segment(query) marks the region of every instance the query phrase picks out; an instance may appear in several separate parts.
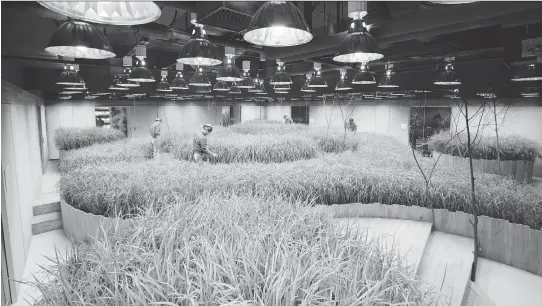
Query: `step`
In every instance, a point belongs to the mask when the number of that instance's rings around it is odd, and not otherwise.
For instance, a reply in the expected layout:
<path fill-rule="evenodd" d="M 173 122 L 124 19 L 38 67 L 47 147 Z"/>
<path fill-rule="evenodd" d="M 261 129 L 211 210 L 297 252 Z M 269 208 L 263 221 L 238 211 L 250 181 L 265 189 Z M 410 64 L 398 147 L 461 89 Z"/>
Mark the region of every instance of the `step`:
<path fill-rule="evenodd" d="M 53 212 L 60 212 L 60 195 L 57 191 L 53 193 L 47 193 L 41 194 L 34 200 L 33 205 L 33 215 L 36 216 L 45 214 Z"/>
<path fill-rule="evenodd" d="M 32 231 L 33 235 L 36 235 L 54 230 L 63 228 L 61 212 L 51 212 L 53 213 L 48 213 L 36 216 L 33 217 L 32 222 Z"/>
<path fill-rule="evenodd" d="M 468 283 L 467 289 L 467 293 L 465 302 L 464 306 L 496 306 L 495 302 L 492 301 L 483 290 L 474 283 L 470 281 Z"/>
<path fill-rule="evenodd" d="M 473 239 L 441 232 L 432 232 L 427 242 L 419 268 L 418 274 L 425 283 L 423 290 L 425 292 L 435 292 L 440 293 L 437 305 L 456 306 L 462 306 L 467 291 L 473 259 Z"/>
<path fill-rule="evenodd" d="M 428 222 L 423 222 L 408 220 L 380 218 L 337 218 L 336 220 L 344 230 L 348 228 L 367 231 L 369 238 L 383 238 L 384 247 L 388 250 L 395 249 L 401 257 L 405 257 L 408 263 L 413 269 L 413 271 L 417 271 L 419 265 L 422 257 L 427 240 L 431 233 L 432 224 Z"/>

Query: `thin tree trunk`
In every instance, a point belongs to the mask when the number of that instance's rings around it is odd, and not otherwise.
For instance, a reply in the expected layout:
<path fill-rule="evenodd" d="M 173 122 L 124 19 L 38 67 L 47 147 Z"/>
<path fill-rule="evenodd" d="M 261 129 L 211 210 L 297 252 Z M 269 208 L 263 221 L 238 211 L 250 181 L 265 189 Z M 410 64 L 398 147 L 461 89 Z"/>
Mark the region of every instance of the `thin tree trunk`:
<path fill-rule="evenodd" d="M 502 175 L 501 165 L 500 152 L 499 138 L 498 127 L 497 119 L 496 104 L 496 99 L 494 99 L 493 102 L 494 117 L 495 123 L 496 142 L 497 146 L 497 156 L 499 171 L 499 175 Z"/>
<path fill-rule="evenodd" d="M 468 104 L 466 100 L 464 100 L 465 108 L 465 117 L 467 132 L 467 146 L 469 158 L 470 171 L 471 183 L 471 197 L 472 213 L 474 217 L 473 229 L 474 231 L 474 259 L 472 264 L 471 277 L 471 281 L 475 282 L 477 266 L 478 258 L 478 231 L 477 227 L 478 221 L 478 215 L 475 194 L 475 180 L 473 172 L 471 142 L 468 112 Z"/>

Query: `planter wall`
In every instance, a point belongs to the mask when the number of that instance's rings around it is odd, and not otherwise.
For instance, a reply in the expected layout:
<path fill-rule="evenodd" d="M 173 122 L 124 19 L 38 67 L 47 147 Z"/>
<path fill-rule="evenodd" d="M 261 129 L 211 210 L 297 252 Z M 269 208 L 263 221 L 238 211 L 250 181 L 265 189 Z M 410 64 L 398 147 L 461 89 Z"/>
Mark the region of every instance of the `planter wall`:
<path fill-rule="evenodd" d="M 504 220 L 480 216 L 478 227 L 482 257 L 542 276 L 542 231 L 532 229 L 524 225 L 514 224 Z M 428 222 L 432 222 L 435 230 L 471 238 L 475 237 L 471 223 L 473 215 L 462 212 L 453 212 L 443 209 L 434 209 L 434 221 L 430 209 L 417 206 L 387 205 L 378 203 L 370 204 L 355 203 L 328 206 L 318 205 L 314 209 L 330 209 L 335 218 L 348 218 L 363 217 L 401 219 Z M 101 241 L 104 237 L 104 231 L 113 230 L 116 235 L 132 225 L 133 219 L 126 220 L 115 218 L 108 218 L 87 213 L 72 207 L 61 199 L 61 208 L 65 235 L 76 241 L 89 241 L 93 238 Z"/>
<path fill-rule="evenodd" d="M 534 161 L 501 161 L 501 171 L 503 176 L 511 177 L 519 182 L 526 183 L 531 183 L 533 180 Z M 495 174 L 499 174 L 499 161 L 497 160 L 473 159 L 473 169 L 476 171 Z M 469 159 L 457 156 L 454 156 L 446 154 L 442 154 L 439 161 L 440 162 L 445 165 L 457 167 L 469 167 Z M 436 159 L 440 153 L 434 151 L 433 155 Z"/>
<path fill-rule="evenodd" d="M 71 206 L 61 199 L 61 211 L 65 236 L 77 242 L 88 242 L 95 238 L 101 241 L 104 237 L 104 233 L 112 229 L 117 234 L 129 227 L 130 227 L 133 222 L 131 219 L 127 220 L 116 218 L 109 218 L 84 212 Z"/>
<path fill-rule="evenodd" d="M 526 271 L 542 276 L 542 231 L 532 229 L 528 226 L 510 223 L 509 221 L 481 216 L 478 219 L 478 229 L 481 249 L 480 256 Z M 342 218 L 365 217 L 374 217 L 411 220 L 428 222 L 433 222 L 434 230 L 474 238 L 473 227 L 471 223 L 473 215 L 462 212 L 453 212 L 443 209 L 434 209 L 435 219 L 432 221 L 431 214 L 431 209 L 415 206 L 387 205 L 378 203 L 368 204 L 355 203 L 351 204 L 331 205 L 335 217 Z"/>

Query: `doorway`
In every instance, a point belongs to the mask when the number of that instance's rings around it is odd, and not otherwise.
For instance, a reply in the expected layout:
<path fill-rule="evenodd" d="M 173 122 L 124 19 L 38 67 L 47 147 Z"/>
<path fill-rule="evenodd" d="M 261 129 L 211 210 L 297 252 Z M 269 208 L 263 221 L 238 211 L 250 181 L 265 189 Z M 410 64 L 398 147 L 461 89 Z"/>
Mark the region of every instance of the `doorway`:
<path fill-rule="evenodd" d="M 47 166 L 46 158 L 44 154 L 44 142 L 45 140 L 43 134 L 43 128 L 42 123 L 43 125 L 42 118 L 42 111 L 43 113 L 42 105 L 38 105 L 37 108 L 38 129 L 39 133 L 39 137 L 40 155 L 42 174 L 44 174 L 45 173 Z"/>
<path fill-rule="evenodd" d="M 309 124 L 309 106 L 291 106 L 291 117 L 294 123 L 305 124 Z"/>
<path fill-rule="evenodd" d="M 451 107 L 410 107 L 409 139 L 410 145 L 427 156 L 431 155 L 431 152 L 429 152 L 427 143 L 429 138 L 433 135 L 438 133 L 441 131 L 450 129 L 451 119 Z"/>
<path fill-rule="evenodd" d="M 96 127 L 116 129 L 122 131 L 128 138 L 128 119 L 129 107 L 95 107 L 95 117 Z"/>

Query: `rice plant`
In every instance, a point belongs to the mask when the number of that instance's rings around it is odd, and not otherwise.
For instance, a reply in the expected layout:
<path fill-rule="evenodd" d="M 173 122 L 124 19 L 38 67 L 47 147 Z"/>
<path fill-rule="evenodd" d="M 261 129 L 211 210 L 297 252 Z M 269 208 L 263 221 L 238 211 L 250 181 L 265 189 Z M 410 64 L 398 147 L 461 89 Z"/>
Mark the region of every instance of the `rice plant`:
<path fill-rule="evenodd" d="M 67 261 L 55 259 L 55 264 L 46 270 L 52 282 L 36 284 L 43 297 L 38 306 L 86 305 L 262 305 L 362 305 L 431 305 L 434 301 L 420 290 L 422 284 L 410 267 L 393 253 L 386 253 L 379 241 L 371 241 L 360 231 L 340 229 L 328 212 L 304 207 L 298 203 L 289 203 L 277 197 L 265 200 L 246 196 L 227 198 L 206 195 L 194 202 L 180 201 L 166 209 L 157 212 L 149 208 L 132 227 L 116 236 L 109 235 L 103 242 L 79 246 Z"/>
<path fill-rule="evenodd" d="M 273 135 L 281 134 L 298 133 L 309 130 L 309 125 L 299 124 L 285 124 L 280 121 L 255 120 L 242 123 L 232 125 L 228 129 L 235 133 L 244 134 L 253 134 L 257 135 L 268 134 L 275 134 Z"/>
<path fill-rule="evenodd" d="M 97 144 L 87 147 L 70 151 L 60 162 L 59 167 L 59 172 L 64 173 L 87 166 L 95 166 L 101 164 L 113 163 L 123 161 L 143 161 L 152 158 L 153 151 L 151 142 L 148 140 L 133 139 L 133 140 L 124 139 L 126 140 L 117 141 L 109 143 Z"/>
<path fill-rule="evenodd" d="M 533 161 L 537 158 L 542 156 L 542 150 L 536 142 L 522 137 L 518 135 L 500 135 L 499 140 L 500 160 L 522 160 Z M 443 131 L 432 136 L 429 140 L 428 144 L 430 149 L 438 152 L 455 156 L 468 157 L 466 142 L 466 135 L 463 133 L 452 138 L 449 131 Z M 497 160 L 497 141 L 495 136 L 484 136 L 472 145 L 472 157 L 476 159 Z"/>
<path fill-rule="evenodd" d="M 86 167 L 67 173 L 60 178 L 60 192 L 68 204 L 87 212 L 114 217 L 118 212 L 126 217 L 137 215 L 150 206 L 159 208 L 169 206 L 180 196 L 194 200 L 206 193 L 218 195 L 247 195 L 265 198 L 279 195 L 287 199 L 299 199 L 320 204 L 375 203 L 425 206 L 433 202 L 433 207 L 470 213 L 468 170 L 439 165 L 436 170 L 426 198 L 424 184 L 413 161 L 388 153 L 367 151 L 362 154 L 355 152 L 345 155 L 329 154 L 322 158 L 282 163 L 254 164 L 235 163 L 231 164 L 210 164 L 198 165 L 194 163 L 174 160 L 159 162 L 125 162 Z M 514 223 L 524 224 L 536 229 L 542 228 L 542 191 L 531 185 L 518 183 L 506 178 L 491 174 L 477 173 L 477 199 L 481 215 L 507 220 Z M 421 167 L 428 168 L 434 166 L 431 159 L 421 159 Z"/>
<path fill-rule="evenodd" d="M 94 144 L 101 143 L 111 142 L 123 139 L 125 138 L 125 134 L 121 131 L 114 129 L 96 128 L 60 128 L 55 131 L 54 141 L 57 149 L 62 150 L 72 150 L 90 146 Z"/>
<path fill-rule="evenodd" d="M 251 162 L 268 163 L 279 163 L 298 160 L 315 158 L 318 152 L 318 148 L 315 142 L 308 138 L 302 136 L 288 135 L 251 135 L 229 134 L 223 134 L 219 136 L 215 135 L 209 136 L 209 149 L 219 155 L 217 159 L 212 159 L 211 162 L 216 163 L 233 163 L 240 162 L 247 163 Z M 180 160 L 185 160 L 189 161 L 193 160 L 193 135 L 184 133 L 186 134 L 167 135 L 159 141 L 158 147 L 164 152 L 172 154 L 173 158 Z"/>

